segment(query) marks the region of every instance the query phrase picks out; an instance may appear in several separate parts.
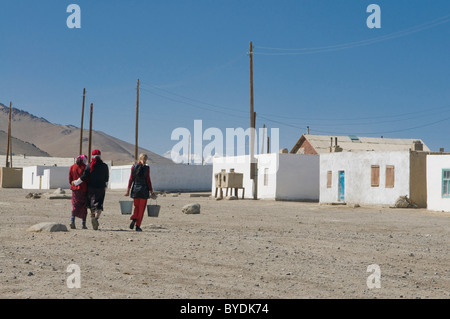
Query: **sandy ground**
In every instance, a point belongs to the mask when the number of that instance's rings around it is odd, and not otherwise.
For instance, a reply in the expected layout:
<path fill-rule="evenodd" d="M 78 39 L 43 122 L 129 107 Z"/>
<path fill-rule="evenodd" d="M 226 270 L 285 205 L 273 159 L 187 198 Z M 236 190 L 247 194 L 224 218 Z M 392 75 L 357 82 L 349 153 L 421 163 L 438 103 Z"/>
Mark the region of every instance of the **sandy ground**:
<path fill-rule="evenodd" d="M 25 199 L 29 191 L 0 189 L 0 298 L 31 299 L 54 298 L 135 298 L 166 299 L 217 298 L 236 299 L 370 298 L 450 298 L 450 214 L 417 209 L 397 209 L 369 207 L 322 206 L 316 203 L 280 202 L 265 200 L 216 200 L 205 197 L 192 197 L 188 194 L 160 196 L 161 213 L 158 218 L 144 217 L 141 233 L 129 229 L 129 216 L 121 214 L 119 200 L 124 200 L 123 191 L 107 191 L 105 211 L 100 220 L 101 229 L 95 232 L 89 222 L 87 230 L 81 230 L 81 221 L 77 220 L 78 229 L 55 233 L 32 233 L 26 231 L 28 227 L 41 222 L 57 222 L 69 226 L 71 201 L 66 199 Z M 79 266 L 81 275 L 81 288 L 68 289 L 67 278 L 72 274 L 66 270 L 71 263 Z M 367 279 L 372 273 L 366 271 L 371 264 L 377 264 L 381 270 L 380 288 L 368 289 Z M 180 210 L 187 203 L 200 203 L 202 212 L 197 215 L 185 215 Z"/>

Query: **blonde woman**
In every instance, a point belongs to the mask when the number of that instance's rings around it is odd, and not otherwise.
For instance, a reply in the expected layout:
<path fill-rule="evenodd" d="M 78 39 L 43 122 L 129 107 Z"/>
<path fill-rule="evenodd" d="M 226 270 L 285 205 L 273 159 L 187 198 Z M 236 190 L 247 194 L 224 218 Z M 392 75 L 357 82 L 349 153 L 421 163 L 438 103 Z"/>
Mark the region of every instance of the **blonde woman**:
<path fill-rule="evenodd" d="M 155 198 L 156 196 L 153 190 L 151 181 L 150 176 L 150 168 L 146 164 L 148 157 L 146 154 L 140 154 L 138 163 L 133 165 L 130 176 L 127 191 L 125 196 L 129 196 L 134 199 L 134 213 L 130 218 L 132 221 L 130 225 L 130 229 L 133 229 L 136 225 L 136 231 L 143 231 L 140 227 L 144 214 L 147 205 L 147 201 L 149 197 Z"/>

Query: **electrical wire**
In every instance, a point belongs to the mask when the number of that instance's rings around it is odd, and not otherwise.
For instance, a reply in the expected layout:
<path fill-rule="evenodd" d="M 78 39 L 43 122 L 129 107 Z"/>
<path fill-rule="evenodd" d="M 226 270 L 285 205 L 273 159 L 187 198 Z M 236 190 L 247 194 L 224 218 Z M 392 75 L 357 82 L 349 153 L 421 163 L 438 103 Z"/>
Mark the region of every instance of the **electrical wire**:
<path fill-rule="evenodd" d="M 141 88 L 141 91 L 142 90 L 149 93 L 174 102 L 184 104 L 200 109 L 204 110 L 209 111 L 215 112 L 234 117 L 242 118 L 246 118 L 246 117 L 233 114 L 218 110 L 213 110 L 209 108 L 200 106 L 192 103 L 180 100 L 179 100 L 169 97 L 159 94 L 144 88 Z"/>
<path fill-rule="evenodd" d="M 316 47 L 306 48 L 279 48 L 260 46 L 255 46 L 255 49 L 269 50 L 276 51 L 289 51 L 287 52 L 262 52 L 254 51 L 254 54 L 263 55 L 295 55 L 310 54 L 343 50 L 361 46 L 369 45 L 380 42 L 405 36 L 415 33 L 447 23 L 450 21 L 450 15 L 446 15 L 426 23 L 413 27 L 403 30 L 395 32 L 382 36 L 371 39 L 364 40 L 329 46 Z"/>
<path fill-rule="evenodd" d="M 310 131 L 330 135 L 328 134 L 348 136 L 349 135 L 376 135 L 402 132 L 416 129 L 430 126 L 450 120 L 450 117 L 447 118 L 417 126 L 401 129 L 381 131 L 375 132 L 355 132 L 351 131 L 345 132 L 336 132 L 316 130 L 310 128 Z M 299 126 L 285 123 L 278 121 L 273 120 L 260 116 L 260 117 L 272 122 L 280 124 L 286 126 L 303 130 L 304 126 Z M 338 126 L 340 125 L 335 125 Z"/>

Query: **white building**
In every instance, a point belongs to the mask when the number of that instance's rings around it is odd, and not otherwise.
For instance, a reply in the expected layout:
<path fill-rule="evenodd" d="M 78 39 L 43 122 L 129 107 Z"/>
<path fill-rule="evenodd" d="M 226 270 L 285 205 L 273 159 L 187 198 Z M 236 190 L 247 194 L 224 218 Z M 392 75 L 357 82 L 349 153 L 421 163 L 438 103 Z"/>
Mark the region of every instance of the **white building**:
<path fill-rule="evenodd" d="M 431 154 L 427 156 L 427 209 L 434 211 L 441 211 L 450 212 L 450 155 L 445 155 Z"/>
<path fill-rule="evenodd" d="M 304 201 L 319 201 L 319 156 L 315 155 L 272 153 L 255 155 L 257 166 L 257 199 L 287 200 Z M 214 175 L 224 170 L 228 173 L 232 168 L 237 173 L 243 173 L 243 186 L 245 190 L 245 198 L 253 198 L 253 182 L 250 178 L 250 158 L 247 154 L 246 156 L 220 157 L 213 158 L 213 164 L 212 195 L 215 196 L 216 188 Z M 240 198 L 243 193 L 238 193 Z"/>
<path fill-rule="evenodd" d="M 70 188 L 69 179 L 69 173 L 70 167 L 42 166 L 31 166 L 23 168 L 22 179 L 22 189 L 54 189 L 59 188 L 68 189 Z"/>
<path fill-rule="evenodd" d="M 398 198 L 405 195 L 420 207 L 426 207 L 427 203 L 426 178 L 426 152 L 409 151 L 377 151 L 324 153 L 320 155 L 320 203 L 340 203 L 375 205 L 394 205 Z"/>
<path fill-rule="evenodd" d="M 150 176 L 153 187 L 155 191 L 173 191 L 188 192 L 209 191 L 211 188 L 212 165 L 196 165 L 152 164 L 150 167 Z M 131 165 L 127 165 L 123 166 L 111 166 L 110 182 L 109 187 L 112 189 L 126 189 L 127 187 L 131 172 Z"/>

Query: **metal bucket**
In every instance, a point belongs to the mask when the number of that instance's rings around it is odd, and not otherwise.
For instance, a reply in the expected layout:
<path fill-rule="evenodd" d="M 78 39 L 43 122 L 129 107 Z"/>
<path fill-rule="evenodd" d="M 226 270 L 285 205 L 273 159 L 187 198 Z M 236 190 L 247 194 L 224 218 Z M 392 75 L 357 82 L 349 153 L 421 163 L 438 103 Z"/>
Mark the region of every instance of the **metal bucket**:
<path fill-rule="evenodd" d="M 133 201 L 119 201 L 121 210 L 121 214 L 124 215 L 131 215 L 133 206 Z"/>
<path fill-rule="evenodd" d="M 157 205 L 157 201 L 155 205 L 150 205 L 152 204 L 147 205 L 147 209 L 148 217 L 158 217 L 159 215 L 161 205 Z"/>

